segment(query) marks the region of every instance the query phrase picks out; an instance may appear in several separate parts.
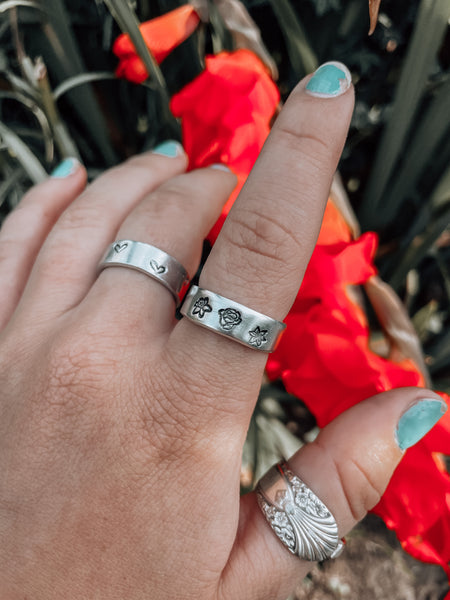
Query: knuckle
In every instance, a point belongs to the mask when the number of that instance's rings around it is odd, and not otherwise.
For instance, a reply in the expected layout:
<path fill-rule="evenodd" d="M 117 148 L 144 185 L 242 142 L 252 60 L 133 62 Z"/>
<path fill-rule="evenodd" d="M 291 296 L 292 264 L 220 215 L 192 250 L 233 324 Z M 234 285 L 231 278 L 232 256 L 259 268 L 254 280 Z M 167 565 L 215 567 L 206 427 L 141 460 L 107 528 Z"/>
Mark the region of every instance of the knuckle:
<path fill-rule="evenodd" d="M 365 467 L 363 462 L 354 457 L 350 456 L 335 462 L 336 471 L 349 507 L 351 514 L 355 521 L 360 521 L 366 514 L 371 509 L 378 503 L 384 490 L 379 487 L 369 472 Z"/>
<path fill-rule="evenodd" d="M 94 337 L 86 332 L 81 336 L 65 334 L 61 335 L 52 343 L 41 378 L 45 391 L 39 400 L 45 408 L 57 413 L 59 417 L 78 416 L 83 412 L 100 403 L 103 398 L 114 393 L 111 378 L 111 373 L 115 373 L 117 366 L 112 358 L 104 353 L 98 345 Z"/>
<path fill-rule="evenodd" d="M 223 229 L 226 245 L 234 255 L 235 248 L 239 249 L 239 261 L 244 261 L 248 268 L 254 268 L 258 280 L 260 275 L 260 269 L 274 273 L 282 273 L 285 269 L 285 260 L 286 254 L 298 250 L 299 244 L 294 233 L 278 219 L 270 217 L 259 212 L 241 210 L 235 215 L 230 215 L 230 221 L 229 226 Z M 244 252 L 248 256 L 242 256 Z M 228 260 L 226 264 L 232 264 Z"/>
<path fill-rule="evenodd" d="M 309 131 L 304 129 L 300 132 L 295 130 L 295 126 L 291 123 L 280 123 L 275 133 L 277 145 L 283 148 L 287 156 L 300 156 L 301 161 L 306 164 L 309 169 L 318 170 L 323 173 L 324 165 L 328 164 L 333 151 L 329 141 L 323 138 L 313 131 Z"/>
<path fill-rule="evenodd" d="M 0 239 L 2 246 L 6 249 L 12 245 L 16 246 L 25 240 L 33 236 L 37 228 L 43 223 L 50 220 L 50 212 L 42 205 L 34 204 L 30 206 L 23 206 L 21 205 L 9 213 L 3 221 L 0 231 Z"/>
<path fill-rule="evenodd" d="M 64 232 L 78 230 L 86 228 L 93 229 L 97 229 L 98 225 L 98 209 L 96 203 L 90 201 L 89 196 L 89 192 L 86 192 L 81 195 L 79 201 L 63 213 L 59 220 L 59 225 L 63 230 Z"/>
<path fill-rule="evenodd" d="M 178 463 L 188 461 L 202 461 L 217 464 L 233 455 L 238 443 L 235 436 L 230 435 L 230 427 L 224 425 L 216 426 L 217 422 L 212 420 L 212 399 L 208 397 L 203 385 L 194 377 L 172 369 L 167 362 L 158 371 L 158 377 L 140 378 L 135 387 L 135 394 L 138 406 L 137 412 L 138 422 L 136 427 L 135 415 L 131 415 L 131 420 L 127 427 L 129 434 L 134 437 L 133 445 L 137 442 L 146 453 L 155 454 L 159 462 L 170 463 Z M 139 434 L 136 439 L 136 430 Z"/>
<path fill-rule="evenodd" d="M 186 185 L 186 179 L 180 181 L 176 178 L 172 178 L 161 185 L 151 194 L 151 201 L 152 207 L 155 212 L 162 212 L 166 213 L 174 210 L 177 211 L 185 207 L 187 199 L 191 194 L 192 192 L 191 188 Z"/>
<path fill-rule="evenodd" d="M 340 499 L 342 510 L 340 510 L 341 516 L 347 515 L 347 520 L 351 518 L 353 523 L 358 522 L 379 502 L 384 491 L 382 479 L 372 475 L 370 465 L 366 465 L 362 459 L 355 457 L 351 450 L 339 454 L 339 456 L 335 456 L 333 449 L 324 444 L 320 436 L 310 445 L 319 464 L 330 464 L 334 472 L 334 481 L 330 478 L 329 488 L 333 490 L 333 496 L 338 504 Z"/>
<path fill-rule="evenodd" d="M 140 377 L 137 388 L 137 394 L 140 399 L 140 409 L 141 421 L 152 445 L 164 454 L 167 450 L 168 455 L 173 454 L 177 455 L 179 450 L 189 444 L 197 427 L 195 418 L 186 399 L 188 392 L 186 388 L 179 385 L 178 378 L 173 376 L 166 377 L 162 369 L 158 377 L 147 381 Z"/>

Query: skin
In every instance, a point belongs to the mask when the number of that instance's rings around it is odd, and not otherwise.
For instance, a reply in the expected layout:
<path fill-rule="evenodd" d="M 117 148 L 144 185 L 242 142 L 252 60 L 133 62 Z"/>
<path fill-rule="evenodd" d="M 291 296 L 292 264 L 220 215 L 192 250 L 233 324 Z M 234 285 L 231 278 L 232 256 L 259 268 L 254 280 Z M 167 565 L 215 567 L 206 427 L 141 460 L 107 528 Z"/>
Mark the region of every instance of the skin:
<path fill-rule="evenodd" d="M 172 254 L 193 274 L 199 265 L 202 242 L 236 183 L 233 174 L 209 168 L 188 173 L 186 155 L 169 158 L 150 153 L 140 155 L 105 173 L 87 188 L 83 166 L 64 179 L 51 179 L 33 188 L 6 221 L 0 233 L 0 567 L 0 597 L 4 600 L 139 599 L 232 600 L 284 599 L 311 566 L 292 556 L 279 542 L 257 508 L 254 494 L 239 498 L 240 458 L 248 424 L 257 396 L 267 355 L 244 347 L 185 320 L 176 323 L 170 292 L 149 277 L 123 268 L 109 268 L 98 274 L 97 267 L 107 245 L 117 239 L 132 239 L 153 244 Z M 353 89 L 334 99 L 314 98 L 305 94 L 305 80 L 297 86 L 277 120 L 274 129 L 203 270 L 199 284 L 282 321 L 296 295 L 317 236 L 332 177 L 345 139 L 353 107 Z M 341 415 L 289 461 L 292 467 L 333 511 L 343 536 L 379 499 L 402 455 L 393 435 L 400 415 L 419 398 L 436 396 L 430 391 L 407 388 L 376 396 Z"/>

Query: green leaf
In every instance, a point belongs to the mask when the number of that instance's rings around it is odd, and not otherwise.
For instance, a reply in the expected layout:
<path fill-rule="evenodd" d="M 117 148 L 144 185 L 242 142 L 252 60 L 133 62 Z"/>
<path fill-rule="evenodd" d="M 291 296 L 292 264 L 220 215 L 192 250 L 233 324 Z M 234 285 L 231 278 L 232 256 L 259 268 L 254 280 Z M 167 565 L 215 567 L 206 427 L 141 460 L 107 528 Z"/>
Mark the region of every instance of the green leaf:
<path fill-rule="evenodd" d="M 450 15 L 450 2 L 446 0 L 422 0 L 413 34 L 397 88 L 391 118 L 384 131 L 377 151 L 377 155 L 371 173 L 360 215 L 360 219 L 364 229 L 371 228 L 377 229 L 386 223 L 384 196 L 391 176 L 405 148 L 405 144 L 408 133 L 415 124 L 416 111 L 422 97 L 444 35 L 447 28 Z"/>
<path fill-rule="evenodd" d="M 417 128 L 405 154 L 403 161 L 391 184 L 387 189 L 383 199 L 382 218 L 384 223 L 391 223 L 399 212 L 404 201 L 411 196 L 428 164 L 436 152 L 441 142 L 448 133 L 450 129 L 450 77 L 437 91 L 434 98 L 418 122 Z"/>
<path fill-rule="evenodd" d="M 21 7 L 34 8 L 38 10 L 43 10 L 42 6 L 37 2 L 32 1 L 34 0 L 6 0 L 0 3 L 0 13 L 3 13 L 14 8 Z"/>
<path fill-rule="evenodd" d="M 298 80 L 304 75 L 313 72 L 318 66 L 318 60 L 309 43 L 305 32 L 289 0 L 269 0 L 272 9 L 278 21 L 285 40 L 288 53 L 292 68 Z"/>
<path fill-rule="evenodd" d="M 45 0 L 45 8 L 47 21 L 45 25 L 45 35 L 42 39 L 42 48 L 45 62 L 52 75 L 52 80 L 57 79 L 64 81 L 71 77 L 87 71 L 71 26 L 69 15 L 63 0 Z M 118 163 L 118 158 L 112 147 L 105 117 L 89 84 L 80 89 L 74 88 L 66 95 L 72 109 L 88 133 L 91 145 L 96 148 L 107 165 L 112 165 Z"/>
<path fill-rule="evenodd" d="M 59 100 L 62 96 L 71 90 L 81 85 L 95 81 L 114 80 L 116 79 L 116 75 L 111 72 L 93 72 L 89 73 L 83 73 L 69 78 L 58 85 L 53 91 L 53 96 L 55 101 Z"/>
<path fill-rule="evenodd" d="M 52 133 L 49 122 L 45 113 L 44 112 L 35 101 L 18 92 L 12 92 L 0 91 L 0 100 L 12 100 L 18 102 L 33 114 L 37 121 L 41 129 L 43 135 L 45 150 L 45 159 L 47 163 L 52 163 L 54 156 L 54 147 Z"/>
<path fill-rule="evenodd" d="M 29 177 L 35 184 L 46 180 L 48 176 L 45 170 L 37 158 L 23 141 L 8 127 L 4 123 L 0 122 L 0 138 L 3 144 L 7 147 L 10 154 L 18 160 Z"/>
<path fill-rule="evenodd" d="M 437 240 L 450 224 L 450 194 L 448 197 L 449 202 L 435 217 L 417 243 L 411 245 L 400 260 L 389 280 L 390 285 L 395 289 L 399 289 L 403 284 L 409 271 L 417 267 L 420 262 L 431 250 Z"/>

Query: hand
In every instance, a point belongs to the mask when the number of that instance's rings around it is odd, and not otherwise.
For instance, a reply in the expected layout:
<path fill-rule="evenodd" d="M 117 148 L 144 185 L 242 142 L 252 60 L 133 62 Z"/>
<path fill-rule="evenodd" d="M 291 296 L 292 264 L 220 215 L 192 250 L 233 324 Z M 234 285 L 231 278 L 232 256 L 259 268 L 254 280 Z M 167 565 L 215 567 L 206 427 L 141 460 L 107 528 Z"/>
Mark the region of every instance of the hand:
<path fill-rule="evenodd" d="M 78 165 L 65 178 L 52 178 L 32 189 L 5 222 L 0 235 L 0 502 L 0 596 L 2 600 L 141 599 L 284 599 L 311 566 L 290 554 L 279 542 L 256 505 L 254 493 L 239 499 L 240 458 L 248 424 L 258 393 L 267 355 L 240 345 L 183 319 L 176 323 L 172 296 L 160 283 L 140 273 L 122 268 L 108 268 L 98 274 L 97 266 L 108 244 L 118 239 L 132 239 L 158 246 L 181 262 L 192 276 L 199 264 L 202 242 L 236 183 L 233 174 L 212 168 L 186 173 L 187 157 L 181 152 L 171 157 L 155 153 L 141 155 L 106 173 L 85 189 L 86 172 Z M 315 242 L 333 174 L 342 150 L 353 107 L 353 90 L 329 99 L 310 96 L 305 91 L 306 79 L 292 93 L 202 272 L 200 285 L 282 321 L 295 297 Z M 343 414 L 290 460 L 290 465 L 334 513 L 342 536 L 377 502 L 402 454 L 395 432 L 402 414 L 421 398 L 439 399 L 429 391 L 403 388 L 371 399 Z"/>

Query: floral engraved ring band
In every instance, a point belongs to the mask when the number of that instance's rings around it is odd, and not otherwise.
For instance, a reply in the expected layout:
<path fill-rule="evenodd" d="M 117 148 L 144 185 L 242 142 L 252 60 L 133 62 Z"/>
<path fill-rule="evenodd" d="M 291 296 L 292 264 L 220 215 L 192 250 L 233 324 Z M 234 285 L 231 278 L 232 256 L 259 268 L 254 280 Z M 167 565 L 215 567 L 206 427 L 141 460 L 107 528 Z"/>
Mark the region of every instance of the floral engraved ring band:
<path fill-rule="evenodd" d="M 286 462 L 281 462 L 269 470 L 259 482 L 256 491 L 259 505 L 273 531 L 284 545 L 294 554 L 307 561 L 319 561 L 340 556 L 345 544 L 339 539 L 337 525 L 334 517 L 325 505 L 303 481 L 292 472 Z"/>
<path fill-rule="evenodd" d="M 266 352 L 272 352 L 275 348 L 280 337 L 286 326 L 281 322 L 266 316 L 243 305 L 208 290 L 203 289 L 193 285 L 186 297 L 180 312 L 195 323 L 222 335 L 230 338 L 250 348 Z"/>
<path fill-rule="evenodd" d="M 188 282 L 188 275 L 186 269 L 174 258 L 160 249 L 145 243 L 129 240 L 119 240 L 110 245 L 104 257 L 100 263 L 99 268 L 102 269 L 108 267 L 118 266 L 127 267 L 141 272 L 156 280 L 167 288 L 172 293 L 178 306 L 180 302 L 179 297 L 180 292 L 184 284 Z"/>

